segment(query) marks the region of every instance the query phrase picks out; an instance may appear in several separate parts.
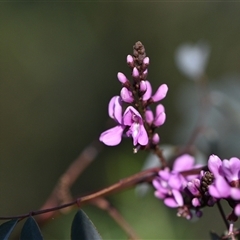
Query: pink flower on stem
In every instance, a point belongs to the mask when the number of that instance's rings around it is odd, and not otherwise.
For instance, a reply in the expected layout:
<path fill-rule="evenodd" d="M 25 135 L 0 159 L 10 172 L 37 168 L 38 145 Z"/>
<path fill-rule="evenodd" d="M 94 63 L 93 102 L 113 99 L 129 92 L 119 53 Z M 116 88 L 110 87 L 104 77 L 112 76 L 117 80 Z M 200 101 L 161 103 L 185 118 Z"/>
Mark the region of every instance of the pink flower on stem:
<path fill-rule="evenodd" d="M 123 122 L 124 126 L 129 126 L 129 128 L 126 134 L 128 137 L 132 136 L 134 146 L 136 146 L 138 144 L 143 145 L 143 146 L 148 144 L 148 136 L 144 126 L 142 118 L 140 114 L 134 107 L 130 106 L 129 106 L 124 113 L 123 118 Z"/>
<path fill-rule="evenodd" d="M 115 96 L 110 100 L 108 109 L 109 115 L 111 118 L 115 120 L 118 124 L 118 125 L 114 127 L 109 129 L 101 134 L 99 140 L 103 142 L 105 144 L 109 146 L 113 146 L 117 145 L 121 142 L 122 136 L 125 130 L 127 138 L 128 137 L 132 137 L 133 139 L 133 145 L 135 146 L 138 144 L 143 145 L 143 146 L 148 144 L 148 136 L 143 124 L 143 120 L 140 114 L 134 107 L 130 106 L 126 109 L 123 115 L 122 114 L 122 110 L 121 99 L 119 96 Z"/>

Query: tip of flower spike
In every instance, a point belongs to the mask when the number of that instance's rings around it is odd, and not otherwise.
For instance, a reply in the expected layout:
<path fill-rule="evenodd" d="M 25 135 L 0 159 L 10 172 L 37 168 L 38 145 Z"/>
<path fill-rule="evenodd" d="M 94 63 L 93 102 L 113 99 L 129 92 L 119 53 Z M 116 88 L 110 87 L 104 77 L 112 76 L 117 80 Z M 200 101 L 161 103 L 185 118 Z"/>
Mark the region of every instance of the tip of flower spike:
<path fill-rule="evenodd" d="M 139 41 L 138 42 L 137 41 L 133 47 L 133 55 L 135 58 L 135 66 L 137 66 L 141 67 L 142 64 L 144 59 L 146 58 L 146 52 L 143 44 Z"/>
<path fill-rule="evenodd" d="M 127 81 L 128 83 L 128 81 L 127 77 L 123 74 L 124 73 L 118 72 L 117 77 L 119 81 L 123 84 L 125 84 Z"/>

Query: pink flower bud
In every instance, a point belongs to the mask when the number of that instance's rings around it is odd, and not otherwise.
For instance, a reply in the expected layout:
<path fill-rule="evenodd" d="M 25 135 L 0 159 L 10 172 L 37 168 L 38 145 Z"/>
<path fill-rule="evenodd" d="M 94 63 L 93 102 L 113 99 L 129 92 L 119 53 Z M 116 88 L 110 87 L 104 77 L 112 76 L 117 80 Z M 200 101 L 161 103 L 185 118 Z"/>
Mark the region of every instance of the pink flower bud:
<path fill-rule="evenodd" d="M 160 85 L 156 92 L 152 97 L 153 102 L 157 102 L 163 99 L 163 97 L 164 99 L 168 91 L 168 88 L 166 84 L 161 84 L 163 85 Z"/>
<path fill-rule="evenodd" d="M 155 133 L 152 138 L 152 143 L 156 145 L 160 142 L 160 138 L 158 134 L 156 133 Z"/>
<path fill-rule="evenodd" d="M 134 67 L 132 72 L 132 76 L 135 78 L 138 78 L 139 76 L 139 72 L 137 68 L 135 67 Z"/>
<path fill-rule="evenodd" d="M 124 73 L 118 72 L 117 77 L 119 81 L 123 84 L 125 84 L 127 81 L 128 83 L 128 81 L 127 77 L 123 74 Z"/>

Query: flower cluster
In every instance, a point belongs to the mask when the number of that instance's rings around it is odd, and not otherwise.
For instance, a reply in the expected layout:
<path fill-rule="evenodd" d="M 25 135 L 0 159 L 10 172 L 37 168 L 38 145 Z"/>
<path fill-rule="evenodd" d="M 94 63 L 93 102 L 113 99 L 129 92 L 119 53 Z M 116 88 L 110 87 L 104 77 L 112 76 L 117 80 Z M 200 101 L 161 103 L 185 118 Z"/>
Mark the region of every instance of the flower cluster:
<path fill-rule="evenodd" d="M 159 171 L 158 175 L 153 181 L 153 185 L 156 189 L 155 194 L 156 197 L 164 200 L 164 204 L 169 207 L 174 208 L 178 208 L 178 216 L 181 216 L 191 220 L 192 214 L 191 209 L 195 208 L 195 212 L 197 216 L 201 216 L 201 212 L 198 207 L 194 208 L 190 200 L 194 196 L 189 189 L 193 188 L 190 185 L 195 183 L 197 179 L 200 180 L 200 174 L 196 175 L 197 174 L 188 175 L 184 176 L 181 172 L 196 169 L 200 167 L 200 165 L 195 164 L 195 158 L 187 154 L 184 154 L 176 159 L 171 170 L 167 167 Z"/>
<path fill-rule="evenodd" d="M 117 145 L 121 142 L 122 136 L 131 137 L 133 140 L 133 144 L 136 148 L 144 146 L 144 147 L 148 146 L 151 147 L 155 146 L 159 143 L 160 139 L 159 135 L 155 131 L 156 128 L 164 124 L 166 117 L 165 110 L 162 104 L 156 105 L 155 115 L 150 108 L 150 104 L 158 102 L 166 96 L 168 89 L 167 85 L 165 84 L 160 85 L 155 94 L 152 94 L 152 88 L 150 83 L 147 79 L 149 59 L 146 55 L 145 49 L 141 42 L 137 42 L 134 46 L 133 56 L 128 54 L 127 58 L 127 62 L 132 72 L 132 82 L 122 73 L 120 72 L 116 75 L 122 86 L 120 95 L 112 97 L 108 106 L 108 113 L 111 118 L 114 119 L 117 124 L 116 126 L 105 131 L 100 136 L 100 141 L 109 146 L 113 146 Z"/>
<path fill-rule="evenodd" d="M 154 195 L 158 198 L 163 200 L 166 206 L 174 208 L 178 208 L 178 216 L 182 216 L 191 219 L 193 210 L 195 211 L 196 216 L 200 217 L 202 213 L 200 209 L 206 206 L 213 206 L 218 201 L 222 199 L 228 200 L 229 205 L 234 209 L 227 219 L 235 222 L 240 215 L 240 159 L 234 157 L 229 160 L 221 160 L 217 155 L 211 155 L 208 160 L 208 170 L 201 170 L 201 166 L 194 164 L 194 158 L 186 153 L 176 159 L 171 170 L 167 167 L 159 171 L 158 176 L 153 181 L 153 185 L 156 190 Z M 197 175 L 195 170 L 199 170 Z"/>
<path fill-rule="evenodd" d="M 224 199 L 228 201 L 229 205 L 233 208 L 233 212 L 229 215 L 228 220 L 235 221 L 240 215 L 240 159 L 233 157 L 228 160 L 224 159 L 223 162 L 217 155 L 213 155 L 209 157 L 208 165 L 208 169 L 212 172 L 214 176 L 214 180 L 213 184 L 209 186 L 209 191 L 210 195 L 219 200 Z"/>

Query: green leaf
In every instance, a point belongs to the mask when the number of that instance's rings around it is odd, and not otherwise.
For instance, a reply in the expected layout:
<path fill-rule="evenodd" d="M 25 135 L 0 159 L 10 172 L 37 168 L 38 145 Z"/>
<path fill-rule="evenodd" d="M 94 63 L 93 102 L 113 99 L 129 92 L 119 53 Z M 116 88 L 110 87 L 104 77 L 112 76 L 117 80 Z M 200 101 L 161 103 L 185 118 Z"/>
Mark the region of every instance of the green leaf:
<path fill-rule="evenodd" d="M 71 228 L 71 239 L 74 240 L 100 240 L 102 239 L 95 227 L 91 221 L 85 213 L 81 210 L 79 210 L 76 214 L 73 220 Z"/>
<path fill-rule="evenodd" d="M 3 240 L 7 240 L 9 237 L 11 233 L 16 225 L 18 221 L 18 219 L 12 219 L 12 220 L 5 222 L 4 223 L 0 225 L 0 239 Z"/>
<path fill-rule="evenodd" d="M 26 221 L 22 229 L 21 233 L 20 240 L 43 240 L 43 237 L 39 228 L 36 222 L 33 217 L 29 217 Z"/>

